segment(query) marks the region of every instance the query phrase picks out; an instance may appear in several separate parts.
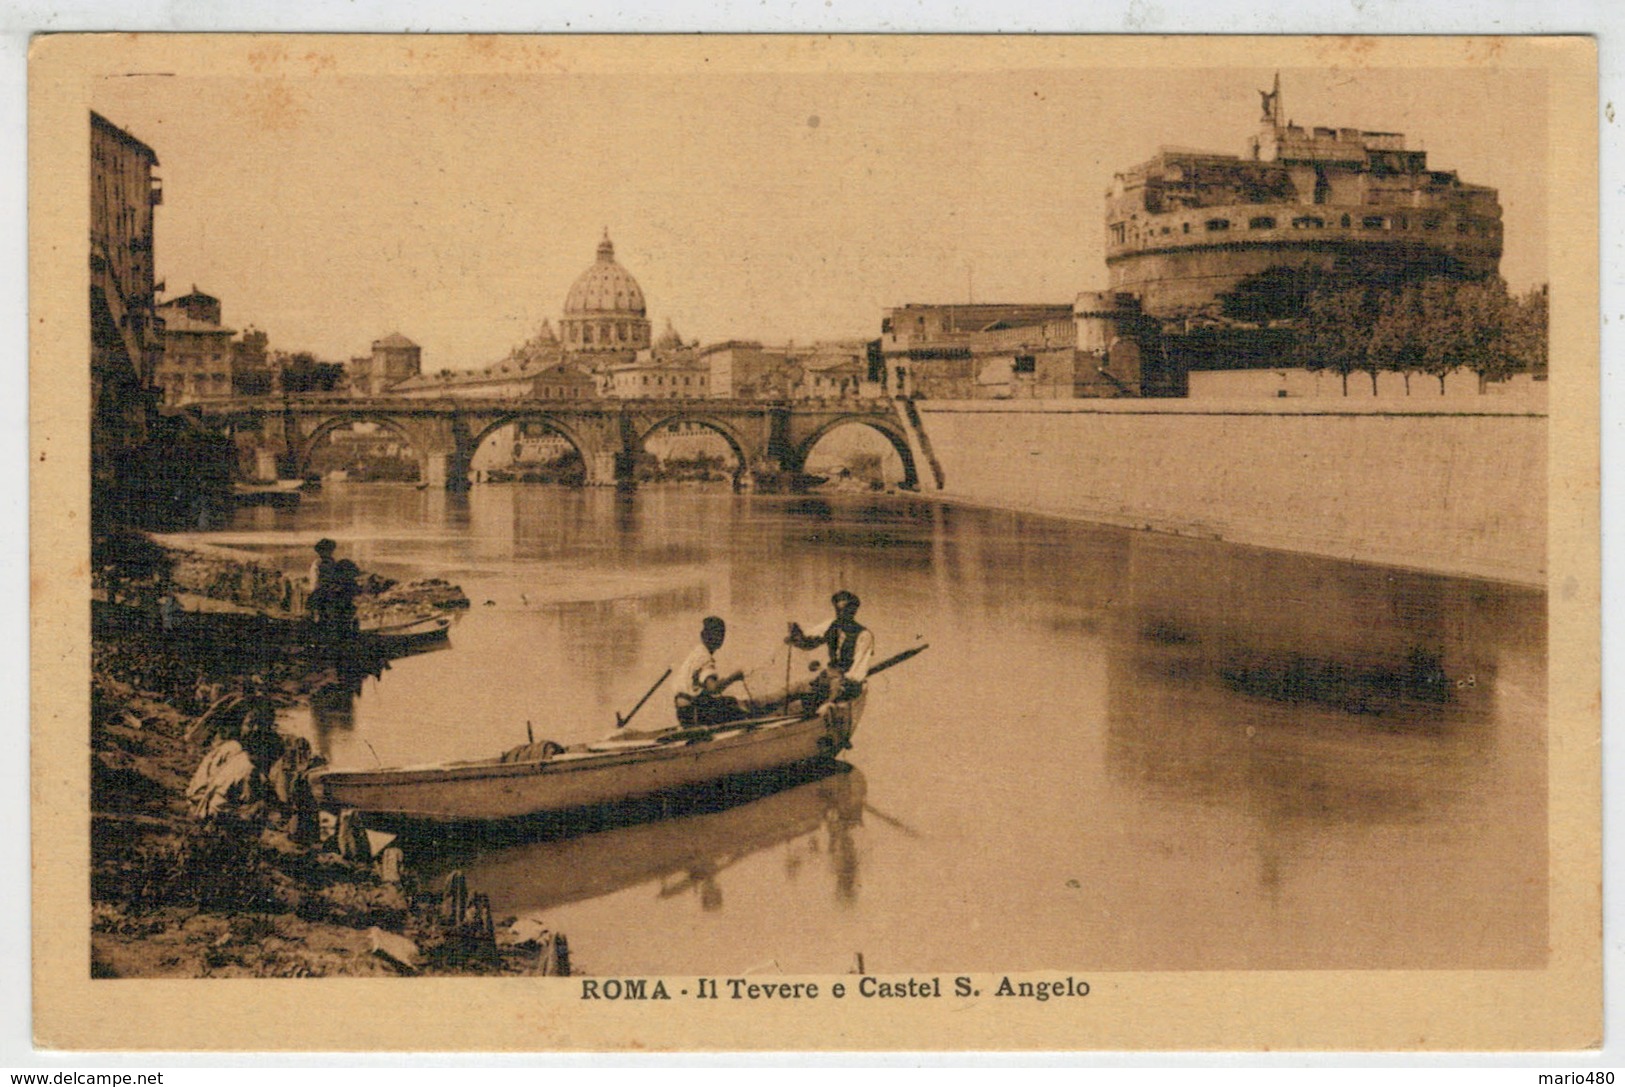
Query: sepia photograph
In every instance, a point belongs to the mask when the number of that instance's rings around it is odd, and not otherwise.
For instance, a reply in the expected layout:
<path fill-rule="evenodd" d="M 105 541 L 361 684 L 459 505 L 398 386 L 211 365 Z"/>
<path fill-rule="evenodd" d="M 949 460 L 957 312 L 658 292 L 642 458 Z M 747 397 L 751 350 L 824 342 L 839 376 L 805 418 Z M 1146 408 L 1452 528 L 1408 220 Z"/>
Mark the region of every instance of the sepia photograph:
<path fill-rule="evenodd" d="M 1584 39 L 597 38 L 70 35 L 35 42 L 31 80 L 36 1035 L 74 1048 L 690 1048 L 1579 1047 L 1601 1043 L 1596 368 L 1596 48 Z M 345 1028 L 338 1006 L 400 1005 L 387 1024 Z M 289 1008 L 276 1029 L 204 1008 Z M 83 1000 L 167 1011 L 85 1021 Z M 1209 1008 L 1150 1024 L 1150 1000 Z"/>

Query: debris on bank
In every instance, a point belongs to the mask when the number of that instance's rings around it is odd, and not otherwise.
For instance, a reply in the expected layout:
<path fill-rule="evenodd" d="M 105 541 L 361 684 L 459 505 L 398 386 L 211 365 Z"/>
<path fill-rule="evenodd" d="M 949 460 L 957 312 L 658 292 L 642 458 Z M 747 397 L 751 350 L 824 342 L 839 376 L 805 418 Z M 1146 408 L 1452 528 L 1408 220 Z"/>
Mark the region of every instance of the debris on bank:
<path fill-rule="evenodd" d="M 308 773 L 324 763 L 306 740 L 276 730 L 276 709 L 305 703 L 313 693 L 351 678 L 296 652 L 254 655 L 251 675 L 234 647 L 168 638 L 155 628 L 99 637 L 92 644 L 91 711 L 91 971 L 97 977 L 301 976 L 423 974 L 564 974 L 569 970 L 566 942 L 535 918 L 494 920 L 484 895 L 469 895 L 460 873 L 438 886 L 424 886 L 390 836 L 363 828 L 351 813 L 320 812 L 308 783 Z M 126 564 L 119 592 L 153 592 L 167 579 L 244 604 L 271 599 L 279 585 L 251 561 L 167 550 L 140 555 L 145 572 Z M 466 608 L 468 600 L 454 585 L 435 580 L 373 586 L 377 607 Z"/>

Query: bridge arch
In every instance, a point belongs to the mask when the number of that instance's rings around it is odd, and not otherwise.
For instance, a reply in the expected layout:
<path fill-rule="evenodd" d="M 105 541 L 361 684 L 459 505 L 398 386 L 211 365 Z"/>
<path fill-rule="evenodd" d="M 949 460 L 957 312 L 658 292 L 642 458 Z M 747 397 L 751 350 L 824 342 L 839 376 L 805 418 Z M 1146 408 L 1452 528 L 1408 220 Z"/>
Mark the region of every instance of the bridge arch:
<path fill-rule="evenodd" d="M 674 411 L 661 416 L 653 416 L 654 421 L 640 420 L 639 425 L 634 428 L 635 452 L 640 452 L 645 449 L 647 441 L 662 429 L 675 424 L 687 424 L 703 427 L 719 435 L 726 443 L 734 455 L 740 472 L 749 472 L 755 462 L 762 455 L 762 451 L 753 449 L 751 445 L 739 431 L 723 420 L 709 414 Z"/>
<path fill-rule="evenodd" d="M 516 411 L 496 416 L 471 435 L 466 449 L 465 466 L 472 463 L 474 456 L 488 438 L 505 427 L 521 424 L 540 424 L 566 441 L 580 457 L 583 463 L 586 483 L 601 482 L 594 477 L 594 456 L 602 451 L 595 445 L 589 442 L 581 432 L 549 413 L 532 411 Z"/>
<path fill-rule="evenodd" d="M 309 471 L 312 457 L 320 443 L 335 431 L 357 423 L 372 423 L 386 428 L 401 438 L 418 458 L 420 478 L 423 477 L 429 448 L 423 437 L 397 419 L 383 413 L 347 413 L 324 419 L 304 435 L 296 452 L 296 478 L 303 478 Z"/>
<path fill-rule="evenodd" d="M 904 471 L 903 488 L 913 490 L 919 487 L 919 474 L 905 434 L 897 423 L 889 417 L 881 417 L 871 414 L 849 414 L 837 416 L 822 423 L 799 443 L 794 450 L 795 467 L 802 468 L 819 441 L 841 426 L 857 425 L 867 427 L 883 436 L 899 456 Z"/>

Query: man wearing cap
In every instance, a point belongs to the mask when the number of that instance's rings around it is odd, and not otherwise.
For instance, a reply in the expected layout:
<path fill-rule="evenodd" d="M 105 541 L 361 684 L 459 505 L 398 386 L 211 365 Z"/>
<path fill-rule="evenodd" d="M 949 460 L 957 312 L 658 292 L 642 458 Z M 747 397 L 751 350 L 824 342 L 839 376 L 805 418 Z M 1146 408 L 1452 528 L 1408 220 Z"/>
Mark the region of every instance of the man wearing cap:
<path fill-rule="evenodd" d="M 822 647 L 828 652 L 825 668 L 809 685 L 806 708 L 816 708 L 831 700 L 850 700 L 860 693 L 873 659 L 874 641 L 873 634 L 854 619 L 861 601 L 853 592 L 842 589 L 831 597 L 835 612 L 833 618 L 805 632 L 796 622 L 791 622 L 787 643 L 799 649 L 810 650 Z"/>

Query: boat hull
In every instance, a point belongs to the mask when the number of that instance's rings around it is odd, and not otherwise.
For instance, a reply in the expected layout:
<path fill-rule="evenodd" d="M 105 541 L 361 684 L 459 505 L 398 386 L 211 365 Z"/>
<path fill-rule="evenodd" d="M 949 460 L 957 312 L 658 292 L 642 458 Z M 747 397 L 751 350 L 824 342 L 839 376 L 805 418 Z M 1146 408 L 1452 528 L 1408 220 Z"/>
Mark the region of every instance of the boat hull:
<path fill-rule="evenodd" d="M 849 744 L 864 698 L 832 706 L 812 717 L 765 718 L 706 729 L 689 729 L 646 740 L 582 745 L 546 759 L 520 762 L 492 760 L 416 768 L 368 771 L 318 771 L 311 781 L 326 805 L 410 820 L 457 822 L 513 819 L 611 804 L 678 791 L 718 780 L 835 756 Z"/>
<path fill-rule="evenodd" d="M 440 615 L 403 623 L 362 627 L 352 634 L 335 639 L 302 617 L 260 613 L 222 607 L 218 610 L 185 610 L 175 617 L 171 636 L 215 641 L 224 644 L 235 642 L 313 648 L 330 647 L 336 644 L 353 645 L 383 656 L 405 656 L 447 642 L 452 619 Z M 100 634 L 162 631 L 161 621 L 154 608 L 92 600 L 93 631 Z"/>

